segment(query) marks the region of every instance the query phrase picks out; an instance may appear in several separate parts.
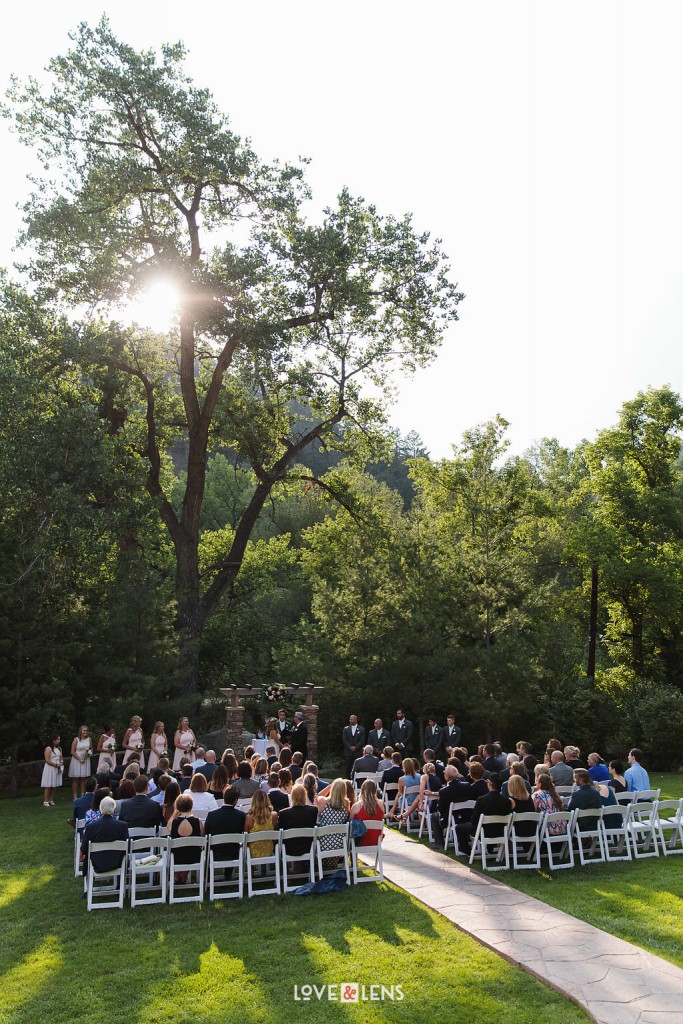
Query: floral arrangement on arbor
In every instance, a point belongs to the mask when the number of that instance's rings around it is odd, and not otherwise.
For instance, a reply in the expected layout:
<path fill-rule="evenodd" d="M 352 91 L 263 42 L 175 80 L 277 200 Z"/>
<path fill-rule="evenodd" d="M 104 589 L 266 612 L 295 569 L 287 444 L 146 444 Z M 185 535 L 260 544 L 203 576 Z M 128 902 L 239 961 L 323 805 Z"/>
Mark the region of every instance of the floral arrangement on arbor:
<path fill-rule="evenodd" d="M 287 693 L 287 689 L 285 685 L 280 683 L 274 683 L 264 689 L 264 696 L 267 701 L 272 703 L 277 702 L 282 703 Z"/>

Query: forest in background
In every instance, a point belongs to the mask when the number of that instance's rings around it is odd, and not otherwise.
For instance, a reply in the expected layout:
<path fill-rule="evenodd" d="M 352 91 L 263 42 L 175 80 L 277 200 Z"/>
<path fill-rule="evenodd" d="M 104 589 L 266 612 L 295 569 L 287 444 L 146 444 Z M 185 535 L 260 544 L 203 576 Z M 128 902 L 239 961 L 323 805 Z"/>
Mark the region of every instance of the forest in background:
<path fill-rule="evenodd" d="M 26 202 L 19 279 L 0 278 L 0 733 L 2 755 L 14 763 L 41 750 L 52 726 L 68 738 L 83 720 L 95 731 L 142 714 L 146 728 L 188 713 L 200 733 L 223 724 L 222 685 L 313 682 L 324 687 L 320 721 L 322 750 L 337 753 L 341 728 L 352 711 L 368 724 L 378 715 L 388 721 L 399 703 L 419 726 L 428 713 L 456 713 L 466 743 L 530 739 L 539 750 L 549 735 L 606 753 L 642 745 L 652 766 L 673 767 L 683 760 L 683 530 L 680 397 L 664 386 L 640 393 L 594 438 L 568 451 L 551 438 L 523 456 L 509 456 L 505 419 L 475 425 L 453 444 L 452 458 L 433 461 L 417 436 L 390 430 L 387 412 L 395 381 L 430 363 L 455 327 L 462 298 L 438 239 L 344 189 L 311 223 L 304 163 L 262 162 L 207 92 L 186 78 L 182 43 L 139 53 L 115 37 L 105 19 L 73 33 L 71 50 L 50 62 L 46 81 L 14 81 L 1 111 L 44 168 Z M 159 283 L 174 290 L 178 305 L 165 333 L 125 322 L 122 312 Z"/>

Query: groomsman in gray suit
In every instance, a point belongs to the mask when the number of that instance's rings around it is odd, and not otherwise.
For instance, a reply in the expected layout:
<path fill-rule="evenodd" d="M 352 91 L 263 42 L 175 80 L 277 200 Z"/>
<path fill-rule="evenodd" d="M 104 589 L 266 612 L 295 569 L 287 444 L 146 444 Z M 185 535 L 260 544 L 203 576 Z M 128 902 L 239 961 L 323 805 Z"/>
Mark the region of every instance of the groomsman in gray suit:
<path fill-rule="evenodd" d="M 356 715 L 351 715 L 349 719 L 349 724 L 344 728 L 342 737 L 343 741 L 343 754 L 345 766 L 346 778 L 350 779 L 354 763 L 357 758 L 361 756 L 362 750 L 365 743 L 365 730 L 362 726 L 358 724 L 358 719 Z"/>
<path fill-rule="evenodd" d="M 424 737 L 424 749 L 430 749 L 434 751 L 437 760 L 442 758 L 444 753 L 443 739 L 444 737 L 444 730 L 438 725 L 436 716 L 431 715 L 428 720 L 428 724 L 425 730 Z"/>

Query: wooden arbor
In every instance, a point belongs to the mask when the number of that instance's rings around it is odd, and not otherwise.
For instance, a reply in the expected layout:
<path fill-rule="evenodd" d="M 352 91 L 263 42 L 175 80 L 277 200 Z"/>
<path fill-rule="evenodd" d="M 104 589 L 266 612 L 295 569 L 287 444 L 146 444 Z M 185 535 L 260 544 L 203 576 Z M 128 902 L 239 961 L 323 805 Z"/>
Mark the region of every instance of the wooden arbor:
<path fill-rule="evenodd" d="M 240 687 L 235 684 L 225 688 L 220 688 L 220 693 L 229 698 L 230 703 L 226 707 L 226 720 L 227 742 L 236 752 L 241 750 L 243 742 L 244 716 L 245 707 L 240 703 L 241 698 L 247 697 L 263 699 L 263 688 L 247 686 Z M 300 685 L 293 684 L 286 687 L 286 693 L 303 697 L 303 701 L 298 708 L 303 714 L 308 733 L 308 753 L 311 760 L 317 760 L 318 749 L 317 722 L 319 705 L 313 703 L 314 696 L 320 693 L 325 688 L 311 684 Z"/>

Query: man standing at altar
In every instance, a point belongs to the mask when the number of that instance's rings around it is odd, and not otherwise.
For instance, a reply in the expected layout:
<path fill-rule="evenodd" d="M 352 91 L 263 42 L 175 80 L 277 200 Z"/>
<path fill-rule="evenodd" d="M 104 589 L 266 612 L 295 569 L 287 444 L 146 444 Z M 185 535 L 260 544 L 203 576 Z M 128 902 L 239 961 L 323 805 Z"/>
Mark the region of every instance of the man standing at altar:
<path fill-rule="evenodd" d="M 349 719 L 349 723 L 343 730 L 342 741 L 343 739 L 343 754 L 345 766 L 346 778 L 351 780 L 351 774 L 355 760 L 361 756 L 365 742 L 365 731 L 364 727 L 358 724 L 358 719 L 356 715 L 351 715 Z"/>
<path fill-rule="evenodd" d="M 285 709 L 279 709 L 277 714 L 276 729 L 278 734 L 277 738 L 281 746 L 289 743 L 291 736 L 292 726 L 286 719 L 286 714 Z"/>
<path fill-rule="evenodd" d="M 304 762 L 308 759 L 307 742 L 307 726 L 305 725 L 304 716 L 300 710 L 294 713 L 294 722 L 290 736 L 290 745 L 293 753 L 298 751 L 302 753 Z"/>
<path fill-rule="evenodd" d="M 396 718 L 392 725 L 391 730 L 392 746 L 403 755 L 408 756 L 412 755 L 413 747 L 412 743 L 413 729 L 412 723 L 406 718 L 403 709 L 399 708 L 396 712 Z"/>

